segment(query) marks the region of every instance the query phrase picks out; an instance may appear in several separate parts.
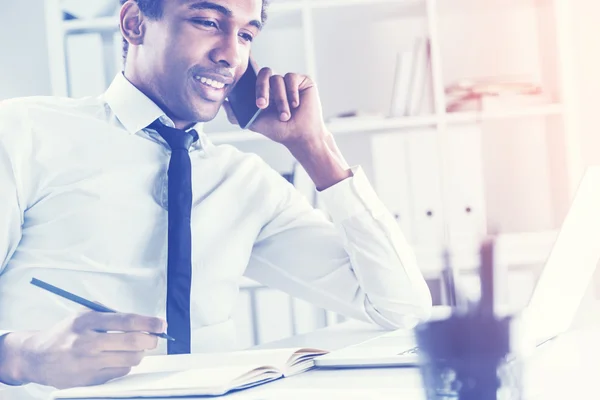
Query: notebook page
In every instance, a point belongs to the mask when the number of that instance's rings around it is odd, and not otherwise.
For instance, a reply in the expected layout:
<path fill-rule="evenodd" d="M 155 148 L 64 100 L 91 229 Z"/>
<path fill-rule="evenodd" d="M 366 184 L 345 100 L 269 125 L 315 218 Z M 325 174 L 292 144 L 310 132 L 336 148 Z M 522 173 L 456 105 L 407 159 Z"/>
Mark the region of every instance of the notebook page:
<path fill-rule="evenodd" d="M 250 350 L 222 353 L 205 353 L 151 356 L 145 357 L 140 364 L 132 369 L 131 373 L 142 373 L 172 371 L 177 371 L 210 367 L 220 367 L 250 365 L 268 365 L 283 370 L 291 356 L 298 348 L 285 348 L 283 349 Z"/>
<path fill-rule="evenodd" d="M 283 370 L 284 376 L 291 376 L 305 371 L 313 367 L 314 365 L 313 359 L 317 356 L 329 353 L 327 351 L 323 350 L 308 348 L 299 349 L 292 354 L 286 364 L 286 368 Z"/>
<path fill-rule="evenodd" d="M 102 385 L 69 389 L 56 392 L 53 398 L 58 399 L 95 397 L 110 398 L 166 396 L 218 395 L 240 386 L 250 386 L 258 382 L 273 380 L 282 375 L 274 369 L 255 366 L 240 366 L 194 369 L 183 371 L 154 372 L 146 373 L 133 373 L 127 376 L 119 378 Z"/>

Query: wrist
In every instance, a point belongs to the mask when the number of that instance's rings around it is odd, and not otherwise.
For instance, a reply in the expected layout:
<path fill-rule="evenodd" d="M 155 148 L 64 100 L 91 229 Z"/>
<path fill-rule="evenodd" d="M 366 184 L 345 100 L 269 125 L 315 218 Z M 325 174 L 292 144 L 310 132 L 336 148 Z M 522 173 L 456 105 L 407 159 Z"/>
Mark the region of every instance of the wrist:
<path fill-rule="evenodd" d="M 322 191 L 334 185 L 339 182 L 352 176 L 351 171 L 336 145 L 332 135 L 326 132 L 320 136 L 312 136 L 313 138 L 302 142 L 298 142 L 288 148 L 297 161 L 301 164 L 313 181 L 318 191 Z"/>
<path fill-rule="evenodd" d="M 25 355 L 24 344 L 29 334 L 25 332 L 12 332 L 0 337 L 0 382 L 9 385 L 16 386 L 26 384 L 31 382 L 27 373 L 30 369 L 27 365 L 27 358 Z"/>

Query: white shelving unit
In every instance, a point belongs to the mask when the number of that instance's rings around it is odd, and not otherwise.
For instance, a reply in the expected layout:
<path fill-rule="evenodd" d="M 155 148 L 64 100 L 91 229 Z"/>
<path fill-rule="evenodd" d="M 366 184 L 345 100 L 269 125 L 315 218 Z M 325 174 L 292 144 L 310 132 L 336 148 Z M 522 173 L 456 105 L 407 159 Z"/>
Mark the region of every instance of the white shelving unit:
<path fill-rule="evenodd" d="M 430 42 L 432 97 L 433 108 L 420 115 L 390 118 L 350 118 L 329 123 L 328 127 L 351 163 L 363 165 L 384 202 L 399 219 L 399 223 L 414 246 L 427 277 L 438 276 L 441 266 L 441 249 L 450 247 L 458 266 L 468 271 L 475 263 L 473 239 L 492 230 L 500 229 L 500 242 L 509 243 L 498 257 L 513 266 L 542 264 L 549 251 L 583 171 L 576 120 L 572 111 L 577 107 L 573 93 L 568 0 L 271 0 L 267 25 L 253 46 L 253 54 L 259 64 L 271 66 L 279 74 L 291 71 L 310 74 L 319 86 L 325 118 L 329 118 L 346 111 L 355 110 L 385 113 L 389 109 L 396 51 L 412 48 L 415 37 L 428 37 Z M 75 76 L 82 73 L 68 68 L 74 58 L 85 58 L 86 54 L 70 54 L 68 39 L 78 35 L 100 35 L 105 45 L 96 51 L 103 53 L 106 66 L 98 68 L 106 86 L 117 71 L 117 17 L 109 16 L 86 20 L 62 21 L 61 0 L 47 0 L 48 34 L 53 91 L 57 95 L 72 95 Z M 446 112 L 445 86 L 464 78 L 481 78 L 490 76 L 524 76 L 540 83 L 549 100 L 548 104 L 478 112 Z M 221 112 L 205 129 L 215 143 L 231 143 L 245 150 L 256 152 L 277 168 L 284 169 L 293 163 L 289 154 L 255 133 L 234 129 Z"/>

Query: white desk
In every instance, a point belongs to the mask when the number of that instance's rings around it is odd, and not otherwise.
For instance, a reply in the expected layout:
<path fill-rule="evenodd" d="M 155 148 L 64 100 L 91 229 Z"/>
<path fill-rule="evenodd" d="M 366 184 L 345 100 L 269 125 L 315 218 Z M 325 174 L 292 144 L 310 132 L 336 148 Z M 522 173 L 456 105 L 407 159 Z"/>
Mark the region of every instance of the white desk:
<path fill-rule="evenodd" d="M 340 398 L 352 400 L 357 399 L 380 399 L 425 400 L 422 394 L 420 372 L 415 368 L 370 368 L 372 369 L 320 370 L 315 369 L 293 377 L 283 379 L 243 391 L 231 393 L 217 399 L 232 400 L 269 400 L 273 399 L 308 400 L 314 400 Z M 349 321 L 309 333 L 288 338 L 255 347 L 258 349 L 294 347 L 313 347 L 333 350 L 353 344 L 381 335 L 384 331 L 375 326 L 357 321 Z"/>
<path fill-rule="evenodd" d="M 325 399 L 333 398 L 356 399 L 386 399 L 421 400 L 425 398 L 422 392 L 422 386 L 419 369 L 413 368 L 369 368 L 367 369 L 316 369 L 293 377 L 287 378 L 245 391 L 231 394 L 225 397 L 238 400 L 297 399 Z M 257 348 L 312 347 L 333 350 L 361 342 L 385 333 L 385 331 L 373 325 L 357 321 L 349 321 L 309 333 L 288 338 L 259 346 Z"/>
<path fill-rule="evenodd" d="M 273 399 L 312 400 L 339 398 L 352 400 L 357 399 L 382 399 L 425 400 L 420 372 L 417 368 L 371 368 L 367 369 L 344 369 L 332 370 L 314 369 L 302 374 L 224 396 L 219 398 L 235 400 L 269 400 Z M 600 330 L 587 330 L 569 333 L 539 349 L 534 360 L 530 363 L 533 371 L 531 378 L 538 383 L 533 393 L 537 396 L 528 396 L 527 399 L 562 400 L 566 398 L 578 399 L 598 397 L 595 382 L 600 381 L 600 347 Z M 288 338 L 259 346 L 256 348 L 314 347 L 333 350 L 377 336 L 385 332 L 374 326 L 355 321 L 351 321 L 328 327 L 311 333 Z"/>
<path fill-rule="evenodd" d="M 234 393 L 225 397 L 238 400 L 305 399 L 313 400 L 333 398 L 356 399 L 382 399 L 425 400 L 420 372 L 417 368 L 374 368 L 366 369 L 312 370 L 300 375 L 275 382 L 243 392 Z M 525 374 L 528 389 L 526 399 L 554 400 L 598 398 L 597 382 L 600 382 L 600 329 L 589 327 L 587 329 L 569 332 L 537 349 L 529 360 Z M 349 322 L 297 337 L 293 337 L 266 345 L 261 348 L 305 346 L 309 345 L 333 349 L 368 339 L 382 333 L 376 328 L 363 323 Z"/>

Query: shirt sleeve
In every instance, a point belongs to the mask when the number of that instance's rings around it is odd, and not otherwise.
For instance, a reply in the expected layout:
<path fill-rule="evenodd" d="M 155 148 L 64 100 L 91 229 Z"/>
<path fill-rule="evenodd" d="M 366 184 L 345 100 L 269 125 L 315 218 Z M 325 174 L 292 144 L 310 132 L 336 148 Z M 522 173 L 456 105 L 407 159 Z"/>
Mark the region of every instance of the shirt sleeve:
<path fill-rule="evenodd" d="M 24 133 L 15 113 L 14 107 L 9 107 L 4 103 L 0 103 L 0 218 L 0 279 L 3 271 L 14 252 L 21 238 L 21 229 L 23 221 L 23 208 L 19 196 L 17 169 L 14 157 L 20 153 L 19 145 Z"/>
<path fill-rule="evenodd" d="M 282 290 L 294 296 L 349 317 L 373 322 L 387 329 L 410 328 L 430 316 L 432 299 L 429 290 L 419 269 L 413 252 L 393 217 L 378 198 L 360 167 L 353 169 L 354 176 L 344 180 L 320 193 L 325 207 L 331 217 L 331 222 L 320 210 L 315 210 L 293 186 L 287 185 L 282 189 L 281 199 L 273 219 L 264 226 L 254 247 L 246 275 L 268 286 Z"/>
<path fill-rule="evenodd" d="M 2 279 L 2 273 L 13 254 L 21 238 L 21 230 L 23 219 L 23 211 L 19 201 L 16 169 L 14 163 L 14 155 L 18 142 L 17 138 L 22 133 L 12 106 L 9 110 L 5 103 L 0 103 L 0 226 L 0 279 Z M 0 398 L 15 386 L 4 385 L 0 380 Z M 0 338 L 9 333 L 0 327 Z"/>
<path fill-rule="evenodd" d="M 0 381 L 0 399 L 2 399 L 3 392 L 4 392 L 10 388 L 14 387 L 15 386 L 5 384 L 1 379 Z M 6 331 L 0 330 L 0 344 L 2 341 L 4 336 L 11 332 L 10 331 Z M 4 362 L 3 361 L 0 357 L 0 362 Z"/>

